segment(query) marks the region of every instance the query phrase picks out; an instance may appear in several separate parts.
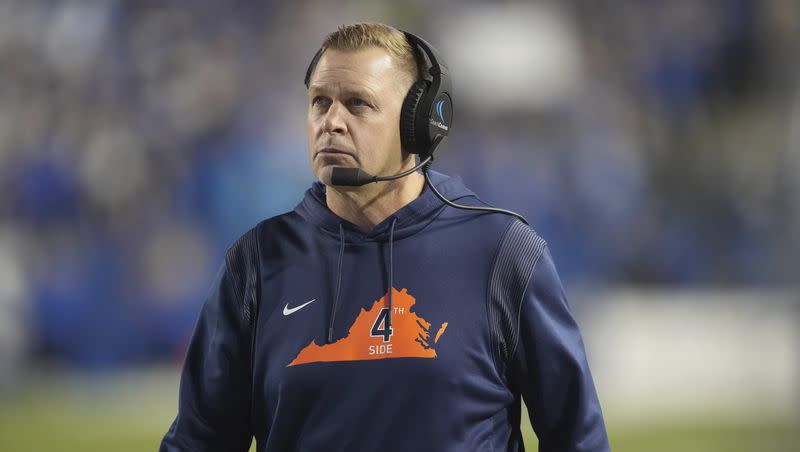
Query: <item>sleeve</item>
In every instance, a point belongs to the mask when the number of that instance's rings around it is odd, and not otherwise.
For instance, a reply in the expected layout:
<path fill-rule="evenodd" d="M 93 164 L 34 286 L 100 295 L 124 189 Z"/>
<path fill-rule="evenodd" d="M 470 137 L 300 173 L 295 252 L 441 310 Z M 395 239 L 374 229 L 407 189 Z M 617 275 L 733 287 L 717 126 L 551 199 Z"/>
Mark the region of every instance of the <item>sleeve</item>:
<path fill-rule="evenodd" d="M 527 407 L 533 428 L 539 439 L 541 452 L 598 452 L 610 450 L 603 417 L 578 327 L 569 309 L 561 281 L 558 276 L 549 250 L 545 247 L 535 264 L 520 305 L 518 337 L 512 354 L 514 379 L 518 384 Z"/>
<path fill-rule="evenodd" d="M 250 413 L 251 406 L 250 341 L 248 310 L 243 308 L 244 301 L 237 283 L 239 272 L 232 271 L 226 259 L 226 263 L 221 268 L 201 311 L 190 342 L 181 375 L 178 414 L 162 441 L 159 452 L 193 451 L 248 451 L 252 440 Z"/>
<path fill-rule="evenodd" d="M 532 426 L 538 437 L 540 452 L 602 452 L 610 450 L 600 406 L 585 354 L 583 342 L 577 325 L 571 313 L 551 256 L 544 240 L 525 224 L 515 220 L 509 226 L 499 246 L 492 268 L 489 285 L 489 317 L 493 356 L 499 371 L 507 377 L 509 387 L 523 398 L 528 409 Z"/>

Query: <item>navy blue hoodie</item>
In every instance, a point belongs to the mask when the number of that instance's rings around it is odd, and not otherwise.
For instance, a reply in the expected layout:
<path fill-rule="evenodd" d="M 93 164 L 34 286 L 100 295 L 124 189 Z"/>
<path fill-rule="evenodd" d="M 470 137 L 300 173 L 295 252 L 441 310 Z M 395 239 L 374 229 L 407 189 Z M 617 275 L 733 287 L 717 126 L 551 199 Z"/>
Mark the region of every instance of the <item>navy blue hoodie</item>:
<path fill-rule="evenodd" d="M 609 451 L 604 423 L 577 326 L 571 314 L 546 244 L 532 229 L 515 218 L 501 214 L 459 210 L 444 205 L 428 190 L 368 232 L 338 217 L 326 207 L 324 185 L 315 182 L 294 211 L 265 220 L 243 236 L 231 248 L 204 305 L 189 347 L 181 378 L 178 415 L 163 440 L 160 451 L 246 451 L 255 436 L 258 451 L 524 451 L 520 429 L 521 399 L 525 400 L 542 451 Z M 469 205 L 483 205 L 458 179 L 431 172 L 434 185 L 449 199 Z"/>

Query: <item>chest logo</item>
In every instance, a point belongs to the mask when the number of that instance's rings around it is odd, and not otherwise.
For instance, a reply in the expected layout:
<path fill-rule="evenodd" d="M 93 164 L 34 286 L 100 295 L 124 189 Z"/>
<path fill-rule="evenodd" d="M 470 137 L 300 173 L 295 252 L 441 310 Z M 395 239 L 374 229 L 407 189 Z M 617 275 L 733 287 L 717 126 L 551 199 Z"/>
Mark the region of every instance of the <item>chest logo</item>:
<path fill-rule="evenodd" d="M 389 312 L 387 295 L 376 301 L 368 310 L 362 309 L 350 328 L 347 336 L 329 344 L 319 345 L 313 341 L 303 348 L 287 367 L 316 362 L 333 362 L 384 359 L 393 358 L 437 358 L 436 345 L 447 327 L 447 321 L 435 328 L 427 321 L 412 310 L 417 300 L 404 289 L 398 291 L 392 287 L 392 321 L 390 326 L 385 325 Z"/>
<path fill-rule="evenodd" d="M 286 305 L 283 309 L 283 315 L 286 316 L 298 311 L 309 304 L 315 301 L 316 301 L 316 299 L 312 299 L 308 301 L 307 302 L 295 307 L 291 308 L 289 308 L 288 302 Z"/>

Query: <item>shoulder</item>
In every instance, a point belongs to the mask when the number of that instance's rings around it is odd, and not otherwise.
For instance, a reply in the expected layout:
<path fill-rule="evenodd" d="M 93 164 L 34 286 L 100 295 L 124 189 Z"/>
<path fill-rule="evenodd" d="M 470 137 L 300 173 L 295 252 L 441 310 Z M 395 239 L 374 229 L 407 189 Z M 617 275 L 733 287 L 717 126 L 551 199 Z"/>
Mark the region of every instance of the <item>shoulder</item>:
<path fill-rule="evenodd" d="M 491 331 L 492 350 L 496 365 L 503 371 L 515 347 L 517 336 L 519 315 L 522 302 L 529 285 L 534 268 L 546 253 L 546 242 L 535 230 L 515 217 L 507 225 L 501 236 L 490 271 L 487 297 L 489 322 Z"/>
<path fill-rule="evenodd" d="M 286 238 L 286 234 L 291 234 L 293 230 L 293 225 L 301 221 L 295 212 L 289 212 L 263 220 L 239 237 L 228 248 L 225 253 L 224 261 L 226 272 L 226 276 L 238 298 L 246 300 L 245 306 L 255 303 L 255 297 L 259 290 L 259 277 L 262 258 L 277 243 Z"/>
<path fill-rule="evenodd" d="M 510 266 L 514 267 L 523 266 L 532 270 L 536 263 L 542 256 L 546 250 L 547 244 L 545 240 L 530 226 L 515 218 L 507 224 L 501 236 L 494 264 L 495 268 L 501 268 Z"/>
<path fill-rule="evenodd" d="M 250 259 L 269 248 L 277 242 L 284 241 L 292 234 L 297 233 L 297 226 L 304 220 L 294 211 L 290 211 L 261 221 L 239 237 L 230 245 L 226 251 L 225 256 L 226 262 L 232 263 Z"/>
<path fill-rule="evenodd" d="M 506 242 L 509 246 L 520 245 L 534 245 L 545 242 L 533 228 L 502 206 L 493 205 L 483 200 L 473 191 L 462 185 L 459 178 L 455 177 L 447 180 L 460 187 L 460 196 L 450 200 L 470 208 L 494 209 L 495 212 L 470 210 L 450 209 L 450 216 L 471 222 L 475 222 L 480 228 L 482 237 L 490 244 L 497 245 Z"/>
<path fill-rule="evenodd" d="M 510 266 L 526 265 L 532 269 L 533 265 L 541 257 L 547 246 L 546 241 L 537 233 L 535 229 L 517 218 L 507 214 L 469 211 L 455 214 L 471 218 L 476 224 L 481 233 L 479 239 L 487 247 L 493 250 L 492 266 L 495 271 L 502 271 Z M 476 200 L 468 205 L 484 207 L 494 207 Z"/>
<path fill-rule="evenodd" d="M 507 224 L 499 239 L 491 267 L 489 286 L 490 298 L 497 297 L 507 300 L 515 294 L 519 294 L 525 290 L 535 266 L 546 254 L 547 243 L 532 227 L 515 218 Z"/>

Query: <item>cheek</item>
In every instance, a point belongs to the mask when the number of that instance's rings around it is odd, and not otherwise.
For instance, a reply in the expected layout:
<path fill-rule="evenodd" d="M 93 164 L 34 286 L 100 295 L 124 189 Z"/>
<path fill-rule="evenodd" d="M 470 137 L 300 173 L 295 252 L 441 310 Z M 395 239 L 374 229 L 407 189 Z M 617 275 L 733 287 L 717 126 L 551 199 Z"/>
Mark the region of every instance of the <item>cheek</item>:
<path fill-rule="evenodd" d="M 313 138 L 312 129 L 308 121 L 306 122 L 307 142 L 307 147 L 309 151 L 310 152 L 313 146 Z"/>
<path fill-rule="evenodd" d="M 386 146 L 399 151 L 400 145 L 400 139 L 399 118 L 398 117 L 396 121 L 392 120 L 387 121 L 382 129 L 382 138 L 383 143 L 386 143 Z"/>
<path fill-rule="evenodd" d="M 306 119 L 306 129 L 308 140 L 310 147 L 317 139 L 318 133 L 320 129 L 317 123 L 318 121 L 309 114 Z"/>
<path fill-rule="evenodd" d="M 309 161 L 312 166 L 315 164 L 313 156 L 315 147 L 317 143 L 316 132 L 317 128 L 316 128 L 312 119 L 309 115 L 306 120 L 307 142 L 307 154 Z"/>
<path fill-rule="evenodd" d="M 314 137 L 316 128 L 314 121 L 314 120 L 309 112 L 306 118 L 306 124 L 307 136 L 310 138 Z"/>

